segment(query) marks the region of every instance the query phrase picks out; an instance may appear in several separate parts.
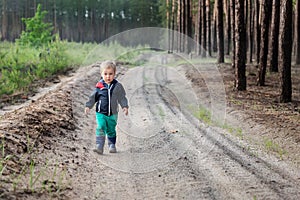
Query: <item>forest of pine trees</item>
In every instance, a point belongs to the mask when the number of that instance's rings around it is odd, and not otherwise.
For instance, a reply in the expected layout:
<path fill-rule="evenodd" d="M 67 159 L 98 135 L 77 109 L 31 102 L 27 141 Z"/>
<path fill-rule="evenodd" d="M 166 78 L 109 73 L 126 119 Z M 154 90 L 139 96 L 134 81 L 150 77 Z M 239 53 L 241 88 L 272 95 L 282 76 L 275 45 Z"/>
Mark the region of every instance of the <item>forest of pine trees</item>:
<path fill-rule="evenodd" d="M 37 4 L 42 4 L 42 9 L 48 11 L 47 20 L 54 25 L 54 32 L 59 34 L 62 39 L 78 42 L 101 42 L 113 35 L 129 29 L 141 27 L 164 27 L 182 33 L 176 41 L 178 44 L 174 45 L 174 38 L 170 36 L 169 52 L 183 52 L 189 54 L 192 50 L 198 55 L 205 57 L 216 57 L 218 63 L 223 63 L 226 56 L 231 58 L 232 66 L 235 70 L 235 86 L 237 90 L 246 90 L 247 86 L 246 79 L 246 64 L 254 64 L 258 66 L 257 86 L 264 86 L 267 71 L 280 73 L 281 102 L 290 102 L 292 98 L 291 63 L 300 64 L 300 0 L 189 0 L 153 0 L 149 1 L 133 0 L 98 0 L 74 1 L 66 0 L 62 1 L 52 0 L 0 0 L 1 22 L 1 40 L 13 41 L 18 38 L 24 27 L 21 18 L 33 17 Z M 190 47 L 188 38 L 192 38 L 202 47 L 194 49 Z"/>

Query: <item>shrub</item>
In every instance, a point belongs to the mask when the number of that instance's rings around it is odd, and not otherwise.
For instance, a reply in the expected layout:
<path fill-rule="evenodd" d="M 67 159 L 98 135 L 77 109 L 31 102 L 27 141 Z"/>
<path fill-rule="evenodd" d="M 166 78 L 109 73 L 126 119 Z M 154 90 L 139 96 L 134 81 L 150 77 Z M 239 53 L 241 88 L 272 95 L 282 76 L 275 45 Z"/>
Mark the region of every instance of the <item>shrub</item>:
<path fill-rule="evenodd" d="M 47 13 L 47 11 L 41 11 L 41 6 L 39 3 L 34 17 L 30 18 L 22 18 L 22 20 L 25 24 L 26 26 L 25 31 L 23 31 L 20 37 L 21 38 L 16 41 L 20 44 L 23 45 L 29 45 L 35 47 L 41 47 L 48 44 L 48 43 L 52 41 L 53 37 L 51 31 L 52 33 L 53 28 L 51 24 L 52 23 L 45 23 L 44 20 L 45 16 Z"/>

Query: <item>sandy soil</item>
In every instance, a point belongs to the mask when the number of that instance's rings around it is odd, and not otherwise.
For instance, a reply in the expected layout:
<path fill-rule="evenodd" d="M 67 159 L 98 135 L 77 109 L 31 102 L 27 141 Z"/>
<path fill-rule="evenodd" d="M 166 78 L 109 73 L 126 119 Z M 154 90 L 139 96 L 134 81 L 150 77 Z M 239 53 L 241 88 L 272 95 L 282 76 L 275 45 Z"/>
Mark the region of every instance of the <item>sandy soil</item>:
<path fill-rule="evenodd" d="M 226 65 L 218 67 L 210 65 L 180 65 L 176 67 L 165 67 L 176 58 L 169 55 L 163 57 L 148 54 L 145 66 L 128 69 L 119 65 L 117 79 L 124 84 L 130 104 L 130 112 L 128 117 L 119 112 L 117 130 L 118 134 L 117 143 L 118 154 L 110 154 L 106 148 L 103 156 L 93 152 L 95 141 L 95 114 L 84 115 L 84 105 L 95 84 L 99 78 L 99 68 L 97 64 L 80 69 L 66 77 L 60 78 L 60 82 L 42 90 L 39 94 L 24 104 L 14 107 L 3 107 L 0 125 L 0 135 L 4 140 L 4 156 L 16 155 L 0 161 L 6 166 L 1 177 L 0 198 L 5 199 L 175 199 L 300 199 L 299 144 L 299 113 L 297 102 L 286 106 L 278 103 L 271 109 L 275 117 L 270 118 L 262 114 L 269 114 L 271 107 L 261 105 L 267 101 L 254 104 L 258 100 L 255 86 L 251 86 L 247 92 L 241 93 L 233 92 L 230 80 L 232 70 Z M 206 107 L 218 121 L 208 121 L 209 125 L 196 118 L 199 114 L 199 106 Z M 212 69 L 218 69 L 223 73 L 218 74 Z M 220 78 L 226 81 L 220 86 Z M 261 113 L 262 108 L 269 108 Z M 269 85 L 264 91 L 273 87 Z M 250 99 L 245 98 L 252 94 Z"/>

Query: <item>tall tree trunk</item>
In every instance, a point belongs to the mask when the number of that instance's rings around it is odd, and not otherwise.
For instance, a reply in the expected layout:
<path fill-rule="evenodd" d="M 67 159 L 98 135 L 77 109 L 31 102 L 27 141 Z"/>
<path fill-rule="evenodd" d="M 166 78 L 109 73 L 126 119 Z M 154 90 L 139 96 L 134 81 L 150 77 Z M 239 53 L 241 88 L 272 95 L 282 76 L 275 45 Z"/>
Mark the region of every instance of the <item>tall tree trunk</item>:
<path fill-rule="evenodd" d="M 300 64 L 300 0 L 297 0 L 296 9 L 296 23 L 295 27 L 296 41 L 295 39 L 296 43 L 296 51 L 295 60 L 296 64 Z"/>
<path fill-rule="evenodd" d="M 182 49 L 182 52 L 186 52 L 186 45 L 185 47 L 186 37 L 187 37 L 186 34 L 187 34 L 186 31 L 186 11 L 187 13 L 186 8 L 186 0 L 182 0 L 182 34 L 183 32 L 182 37 L 182 41 L 181 45 Z"/>
<path fill-rule="evenodd" d="M 170 50 L 171 48 L 171 24 L 170 9 L 169 11 L 170 5 L 170 1 L 173 1 L 171 0 L 166 0 L 166 16 L 167 20 L 165 21 L 167 21 L 168 37 L 168 52 L 172 51 Z"/>
<path fill-rule="evenodd" d="M 2 22 L 1 35 L 1 37 L 2 35 L 1 40 L 7 40 L 8 38 L 8 25 L 7 10 L 7 0 L 3 0 L 2 11 Z"/>
<path fill-rule="evenodd" d="M 214 14 L 213 23 L 213 29 L 212 33 L 213 31 L 213 37 L 212 35 L 213 40 L 212 49 L 213 47 L 213 52 L 217 52 L 218 51 L 218 47 L 216 46 L 218 46 L 217 41 L 217 20 L 215 15 Z"/>
<path fill-rule="evenodd" d="M 202 57 L 206 57 L 207 55 L 207 26 L 206 28 L 207 23 L 206 10 L 206 5 L 204 1 L 202 1 L 202 45 L 203 49 L 202 53 Z"/>
<path fill-rule="evenodd" d="M 246 52 L 245 63 L 247 63 L 247 55 L 248 45 L 249 39 L 248 41 L 249 36 L 247 32 L 247 28 L 249 24 L 248 21 L 248 17 L 249 19 L 248 15 L 249 11 L 248 10 L 248 1 L 250 0 L 245 0 L 244 3 L 245 4 L 244 7 L 244 16 L 245 24 L 246 32 L 245 30 L 246 34 L 246 39 L 245 37 L 246 41 Z"/>
<path fill-rule="evenodd" d="M 226 51 L 226 55 L 229 55 L 230 54 L 231 38 L 231 16 L 230 12 L 231 14 L 230 0 L 226 0 L 226 13 L 227 11 L 226 16 L 226 30 L 227 36 Z"/>
<path fill-rule="evenodd" d="M 271 13 L 271 4 L 270 0 L 262 0 L 262 4 L 261 23 L 261 46 L 259 68 L 258 76 L 257 85 L 264 86 L 265 84 L 265 79 L 266 69 L 267 65 L 268 51 L 269 23 L 270 22 L 269 17 Z"/>
<path fill-rule="evenodd" d="M 218 51 L 217 36 L 217 5 L 218 4 L 214 3 L 213 14 L 213 34 L 212 39 L 213 37 L 213 42 L 212 46 L 213 48 L 213 52 L 217 52 Z"/>
<path fill-rule="evenodd" d="M 235 59 L 236 53 L 236 43 L 235 36 L 236 38 L 235 30 L 236 32 L 235 27 L 235 22 L 236 24 L 235 11 L 236 13 L 235 8 L 236 10 L 235 6 L 235 0 L 230 0 L 230 6 L 231 14 L 230 12 L 231 18 L 231 22 L 232 38 L 232 68 L 235 68 L 235 63 L 236 57 Z"/>
<path fill-rule="evenodd" d="M 291 68 L 292 46 L 292 23 L 293 5 L 291 0 L 282 0 L 281 3 L 281 8 L 282 8 L 280 20 L 279 51 L 279 64 L 281 75 L 281 89 L 280 102 L 291 102 L 292 100 L 292 89 L 291 72 Z"/>
<path fill-rule="evenodd" d="M 256 38 L 256 60 L 259 65 L 260 58 L 259 60 L 260 54 L 260 47 L 261 49 L 260 44 L 261 36 L 260 19 L 260 2 L 259 0 L 255 0 L 255 7 L 256 15 L 255 22 Z"/>
<path fill-rule="evenodd" d="M 186 32 L 185 37 L 185 51 L 188 55 L 191 51 L 191 41 L 190 43 L 192 36 L 192 25 L 191 8 L 191 1 L 189 0 L 185 0 L 185 11 L 186 9 L 185 16 L 185 28 Z"/>
<path fill-rule="evenodd" d="M 208 55 L 211 56 L 212 56 L 212 49 L 211 44 L 212 46 L 211 37 L 211 5 L 210 0 L 206 0 L 206 4 L 207 18 L 207 45 Z"/>
<path fill-rule="evenodd" d="M 253 57 L 253 46 L 254 40 L 253 42 L 254 34 L 253 32 L 254 28 L 254 12 L 252 1 L 250 1 L 249 6 L 249 24 L 248 26 L 249 30 L 248 28 L 249 36 L 249 63 L 252 63 Z"/>
<path fill-rule="evenodd" d="M 272 18 L 271 31 L 270 48 L 269 60 L 270 64 L 269 68 L 271 72 L 278 72 L 278 47 L 279 43 L 278 38 L 279 33 L 280 15 L 280 1 L 274 0 L 273 1 L 273 7 Z"/>
<path fill-rule="evenodd" d="M 53 22 L 54 26 L 54 31 L 53 29 L 54 33 L 57 33 L 57 13 L 56 0 L 53 0 L 53 20 L 54 24 Z"/>
<path fill-rule="evenodd" d="M 177 22 L 178 30 L 179 34 L 177 34 L 178 38 L 177 42 L 178 52 L 182 52 L 182 32 L 183 34 L 182 27 L 183 29 L 182 24 L 183 26 L 182 17 L 182 1 L 184 0 L 178 0 L 178 4 L 177 11 L 178 9 L 177 14 L 178 12 L 177 17 Z"/>
<path fill-rule="evenodd" d="M 220 63 L 224 63 L 224 38 L 223 15 L 223 0 L 217 0 L 217 30 L 218 48 L 218 55 L 217 62 Z"/>
<path fill-rule="evenodd" d="M 176 6 L 175 8 L 176 3 L 175 0 L 172 0 L 172 34 L 171 38 L 172 36 L 171 43 L 171 51 L 173 54 L 174 48 L 174 40 L 175 28 L 176 30 L 175 25 L 175 21 L 176 15 L 175 10 Z"/>
<path fill-rule="evenodd" d="M 202 31 L 201 14 L 201 0 L 199 0 L 198 3 L 197 17 L 195 29 L 197 30 L 195 30 L 195 34 L 197 45 L 196 50 L 196 54 L 199 55 L 201 54 L 201 37 Z"/>
<path fill-rule="evenodd" d="M 246 90 L 246 67 L 245 63 L 246 53 L 246 29 L 244 21 L 244 13 L 245 15 L 244 8 L 244 1 L 246 0 L 235 0 L 235 10 L 236 22 L 235 33 L 236 37 L 235 38 L 236 42 L 236 46 L 235 67 L 235 86 L 238 91 Z"/>

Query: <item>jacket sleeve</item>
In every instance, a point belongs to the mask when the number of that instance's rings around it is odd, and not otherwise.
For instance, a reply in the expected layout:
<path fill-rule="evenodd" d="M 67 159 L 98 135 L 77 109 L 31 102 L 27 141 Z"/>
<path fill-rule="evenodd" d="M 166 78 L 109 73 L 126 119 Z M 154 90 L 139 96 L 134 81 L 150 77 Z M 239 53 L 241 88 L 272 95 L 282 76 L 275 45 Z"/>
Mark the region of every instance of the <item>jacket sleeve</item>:
<path fill-rule="evenodd" d="M 122 108 L 127 107 L 128 109 L 129 105 L 128 107 L 128 101 L 126 97 L 126 93 L 124 88 L 122 84 L 120 83 L 118 83 L 118 97 L 117 95 L 118 102 Z"/>
<path fill-rule="evenodd" d="M 89 96 L 89 100 L 87 101 L 85 106 L 91 109 L 92 109 L 95 103 L 96 103 L 97 92 L 95 89 L 94 92 Z"/>

